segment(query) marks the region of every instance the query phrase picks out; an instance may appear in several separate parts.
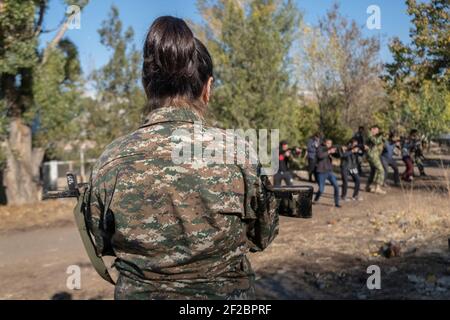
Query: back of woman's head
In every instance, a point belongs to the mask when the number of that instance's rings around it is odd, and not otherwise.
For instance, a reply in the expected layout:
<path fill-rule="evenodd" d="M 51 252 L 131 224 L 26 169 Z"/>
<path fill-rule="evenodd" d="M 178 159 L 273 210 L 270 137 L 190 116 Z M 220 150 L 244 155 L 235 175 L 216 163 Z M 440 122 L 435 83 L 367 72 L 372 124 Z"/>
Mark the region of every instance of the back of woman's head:
<path fill-rule="evenodd" d="M 190 106 L 198 109 L 202 108 L 199 100 L 208 81 L 213 75 L 213 65 L 211 57 L 205 46 L 197 39 L 184 21 L 174 17 L 164 16 L 155 20 L 148 33 L 143 50 L 144 56 L 142 81 L 149 103 L 149 109 L 167 106 Z"/>

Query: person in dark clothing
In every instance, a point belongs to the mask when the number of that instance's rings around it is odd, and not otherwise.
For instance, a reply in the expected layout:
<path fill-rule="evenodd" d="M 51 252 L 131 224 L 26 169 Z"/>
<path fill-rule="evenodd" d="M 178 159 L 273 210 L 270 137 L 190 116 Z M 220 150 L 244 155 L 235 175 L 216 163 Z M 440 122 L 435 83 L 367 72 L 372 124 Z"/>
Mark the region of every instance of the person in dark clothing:
<path fill-rule="evenodd" d="M 412 129 L 410 132 L 410 137 L 409 137 L 411 145 L 411 158 L 418 168 L 420 173 L 420 176 L 427 176 L 425 172 L 425 167 L 423 162 L 425 157 L 424 156 L 423 152 L 422 143 L 423 143 L 419 135 L 419 133 L 417 129 Z"/>
<path fill-rule="evenodd" d="M 410 138 L 406 138 L 402 140 L 401 145 L 402 160 L 404 161 L 405 165 L 405 170 L 403 174 L 402 173 L 402 178 L 404 181 L 411 182 L 413 181 L 414 170 L 414 166 L 413 161 L 411 155 L 412 144 Z"/>
<path fill-rule="evenodd" d="M 362 170 L 362 164 L 365 151 L 366 138 L 365 137 L 365 127 L 361 125 L 358 129 L 358 131 L 354 134 L 353 138 L 357 141 L 359 149 L 361 150 L 360 154 L 358 154 L 357 159 L 357 167 L 359 175 L 359 176 L 363 176 L 364 174 Z"/>
<path fill-rule="evenodd" d="M 312 178 L 314 175 L 314 178 L 316 182 L 318 181 L 317 176 L 316 165 L 317 167 L 317 150 L 319 147 L 321 143 L 320 133 L 317 133 L 309 139 L 307 143 L 307 152 L 308 170 L 309 182 L 313 182 Z"/>
<path fill-rule="evenodd" d="M 358 170 L 358 156 L 362 153 L 358 145 L 358 141 L 354 138 L 349 142 L 348 146 L 343 146 L 340 152 L 341 164 L 342 190 L 342 194 L 341 198 L 343 201 L 347 201 L 347 196 L 348 182 L 349 174 L 352 178 L 354 183 L 354 190 L 352 200 L 358 201 L 356 200 L 362 201 L 362 197 L 359 197 L 360 183 L 360 178 Z"/>
<path fill-rule="evenodd" d="M 291 186 L 293 183 L 293 176 L 290 171 L 289 166 L 290 158 L 292 157 L 292 153 L 287 142 L 285 141 L 280 142 L 279 155 L 279 168 L 278 172 L 274 176 L 274 186 L 281 186 L 283 180 L 287 186 Z"/>
<path fill-rule="evenodd" d="M 332 155 L 335 155 L 337 153 L 337 149 L 334 147 L 332 147 L 332 140 L 328 139 L 318 148 L 317 156 L 318 160 L 317 167 L 317 173 L 319 188 L 319 190 L 316 195 L 314 202 L 317 203 L 323 193 L 325 188 L 325 184 L 327 180 L 331 183 L 334 189 L 334 195 L 335 205 L 338 209 L 341 207 L 339 203 L 339 188 L 336 177 L 333 172 L 332 159 Z"/>
<path fill-rule="evenodd" d="M 394 155 L 397 148 L 400 148 L 399 140 L 395 138 L 395 133 L 390 133 L 388 141 L 385 142 L 383 151 L 381 155 L 381 160 L 384 170 L 384 184 L 386 184 L 388 174 L 388 170 L 389 166 L 393 169 L 394 173 L 394 184 L 399 187 L 400 183 L 400 179 L 398 167 L 395 158 L 394 160 Z"/>

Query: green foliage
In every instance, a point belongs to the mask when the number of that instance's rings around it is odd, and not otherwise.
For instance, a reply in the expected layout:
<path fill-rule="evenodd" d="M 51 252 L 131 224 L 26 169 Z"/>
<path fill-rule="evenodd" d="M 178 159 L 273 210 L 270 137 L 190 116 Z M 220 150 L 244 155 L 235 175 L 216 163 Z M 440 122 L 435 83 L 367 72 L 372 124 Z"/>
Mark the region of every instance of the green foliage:
<path fill-rule="evenodd" d="M 35 1 L 31 0 L 15 1 L 17 0 L 3 0 L 0 12 L 0 74 L 7 74 L 14 75 L 18 73 L 20 68 L 29 68 L 34 66 L 37 62 L 38 58 L 36 52 L 37 39 L 34 36 Z"/>
<path fill-rule="evenodd" d="M 58 46 L 60 51 L 64 56 L 64 82 L 66 83 L 71 82 L 75 82 L 80 80 L 81 74 L 81 67 L 78 55 L 78 50 L 74 43 L 68 39 L 64 39 L 60 41 Z"/>
<path fill-rule="evenodd" d="M 38 44 L 43 22 L 47 13 L 48 1 L 44 0 L 24 1 L 7 0 L 0 3 L 0 137 L 2 141 L 8 139 L 10 119 L 19 117 L 26 124 L 32 127 L 33 145 L 45 149 L 48 157 L 61 157 L 64 153 L 61 149 L 62 145 L 77 137 L 80 131 L 79 122 L 75 121 L 80 115 L 80 98 L 83 85 L 77 48 L 69 39 L 59 39 L 40 51 Z M 88 0 L 66 1 L 71 5 L 78 5 L 82 8 L 87 4 Z"/>
<path fill-rule="evenodd" d="M 280 129 L 282 137 L 296 142 L 305 137 L 304 116 L 307 112 L 301 107 L 297 92 L 297 87 L 290 75 L 293 68 L 290 53 L 300 25 L 301 15 L 293 1 L 269 0 L 239 1 L 229 1 L 223 0 L 211 1 L 199 0 L 198 7 L 206 22 L 204 26 L 196 26 L 197 32 L 203 39 L 211 52 L 215 63 L 216 76 L 211 112 L 218 122 L 225 127 L 235 127 L 244 129 L 255 128 Z"/>
<path fill-rule="evenodd" d="M 413 27 L 410 32 L 411 44 L 407 45 L 403 44 L 398 38 L 394 38 L 390 45 L 390 49 L 394 57 L 394 62 L 386 65 L 386 79 L 391 87 L 397 86 L 401 83 L 407 83 L 411 89 L 418 91 L 425 80 L 430 80 L 440 83 L 444 83 L 450 89 L 450 74 L 448 69 L 450 60 L 450 30 L 449 26 L 450 14 L 450 2 L 447 0 L 432 0 L 428 2 L 418 2 L 415 0 L 406 0 L 406 2 Z"/>
<path fill-rule="evenodd" d="M 332 139 L 334 143 L 339 144 L 346 144 L 350 140 L 353 135 L 353 131 L 350 127 L 343 124 L 339 111 L 331 112 L 326 113 L 322 119 L 323 127 L 322 131 L 325 137 Z"/>
<path fill-rule="evenodd" d="M 401 104 L 397 105 L 389 111 L 377 114 L 380 122 L 384 124 L 386 129 L 394 129 L 404 134 L 413 128 L 418 129 L 428 139 L 436 138 L 439 134 L 450 131 L 450 93 L 444 84 L 438 84 L 429 80 L 423 82 L 418 92 L 412 94 L 406 93 L 396 97 Z"/>
<path fill-rule="evenodd" d="M 85 108 L 89 115 L 87 123 L 87 138 L 97 142 L 97 157 L 107 144 L 117 138 L 136 129 L 141 122 L 146 99 L 140 84 L 141 74 L 141 57 L 140 53 L 133 44 L 134 31 L 131 27 L 123 31 L 118 9 L 113 6 L 107 20 L 103 22 L 101 27 L 98 31 L 102 42 L 112 53 L 111 57 L 107 64 L 91 75 L 96 95 L 96 100 L 85 100 Z"/>
<path fill-rule="evenodd" d="M 405 118 L 411 123 L 411 127 L 415 128 L 424 133 L 430 138 L 434 138 L 444 132 L 448 132 L 450 129 L 450 92 L 443 84 L 439 85 L 429 81 L 425 81 L 422 85 L 418 94 L 410 96 L 408 107 L 404 112 L 406 113 Z"/>
<path fill-rule="evenodd" d="M 398 38 L 394 38 L 389 46 L 395 61 L 386 65 L 386 72 L 384 76 L 390 99 L 390 106 L 377 115 L 384 126 L 406 132 L 409 128 L 416 128 L 429 139 L 450 130 L 449 106 L 450 88 L 450 74 L 448 69 L 450 60 L 450 29 L 448 23 L 450 16 L 450 3 L 445 0 L 432 0 L 428 2 L 418 2 L 414 0 L 406 0 L 413 25 L 410 33 L 411 45 L 404 45 Z"/>
<path fill-rule="evenodd" d="M 78 57 L 75 47 L 71 46 L 70 52 L 67 57 L 63 50 L 68 46 L 69 41 L 65 40 L 62 48 L 53 49 L 49 54 L 47 61 L 44 65 L 40 64 L 36 68 L 33 87 L 34 105 L 24 114 L 24 118 L 31 126 L 35 125 L 36 129 L 33 142 L 35 146 L 44 147 L 47 151 L 47 157 L 60 157 L 65 153 L 61 149 L 63 145 L 69 141 L 76 140 L 79 138 L 80 126 L 78 119 L 80 117 L 81 109 L 80 97 L 82 94 L 82 83 L 80 80 L 80 73 Z"/>

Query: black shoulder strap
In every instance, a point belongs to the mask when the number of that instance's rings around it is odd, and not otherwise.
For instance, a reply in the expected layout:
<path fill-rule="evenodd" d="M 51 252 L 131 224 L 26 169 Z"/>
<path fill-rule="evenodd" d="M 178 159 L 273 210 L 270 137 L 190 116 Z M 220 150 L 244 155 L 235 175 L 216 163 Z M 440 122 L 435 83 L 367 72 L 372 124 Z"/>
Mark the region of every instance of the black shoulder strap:
<path fill-rule="evenodd" d="M 74 215 L 77 226 L 84 246 L 87 254 L 97 273 L 105 280 L 115 285 L 114 281 L 110 275 L 106 266 L 102 258 L 97 254 L 96 247 L 88 228 L 87 225 L 85 216 L 86 210 L 88 210 L 90 194 L 90 185 L 82 191 L 78 199 L 77 205 L 74 210 Z"/>

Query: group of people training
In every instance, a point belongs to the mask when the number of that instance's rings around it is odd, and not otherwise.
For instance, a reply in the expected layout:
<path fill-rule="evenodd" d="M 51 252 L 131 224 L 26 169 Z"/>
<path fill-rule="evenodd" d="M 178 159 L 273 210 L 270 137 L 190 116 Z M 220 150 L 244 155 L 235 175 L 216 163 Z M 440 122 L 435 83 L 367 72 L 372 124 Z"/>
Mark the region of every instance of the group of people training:
<path fill-rule="evenodd" d="M 349 142 L 342 146 L 334 146 L 332 140 L 324 138 L 322 133 L 317 133 L 308 140 L 306 148 L 307 167 L 309 182 L 318 182 L 318 191 L 313 202 L 318 202 L 324 191 L 326 180 L 334 187 L 334 199 L 336 207 L 340 208 L 340 201 L 350 201 L 347 197 L 348 187 L 350 176 L 354 183 L 354 189 L 351 200 L 358 201 L 364 200 L 359 194 L 361 183 L 361 176 L 363 176 L 362 165 L 363 159 L 366 158 L 370 167 L 370 172 L 365 191 L 380 194 L 386 194 L 385 188 L 388 175 L 388 170 L 390 166 L 394 172 L 393 178 L 395 186 L 400 186 L 400 179 L 409 182 L 413 180 L 415 163 L 418 168 L 421 176 L 426 176 L 423 161 L 422 142 L 416 129 L 411 130 L 408 137 L 398 137 L 395 132 L 391 132 L 386 139 L 378 126 L 374 124 L 366 136 L 365 127 L 360 127 Z M 274 186 L 280 186 L 283 180 L 287 185 L 293 185 L 293 175 L 290 170 L 298 168 L 298 157 L 303 151 L 299 148 L 290 149 L 286 141 L 280 142 L 279 171 L 274 177 Z M 342 183 L 342 192 L 340 193 L 338 182 L 333 170 L 332 158 L 339 158 Z M 405 172 L 400 176 L 395 156 L 400 154 L 405 165 Z"/>

